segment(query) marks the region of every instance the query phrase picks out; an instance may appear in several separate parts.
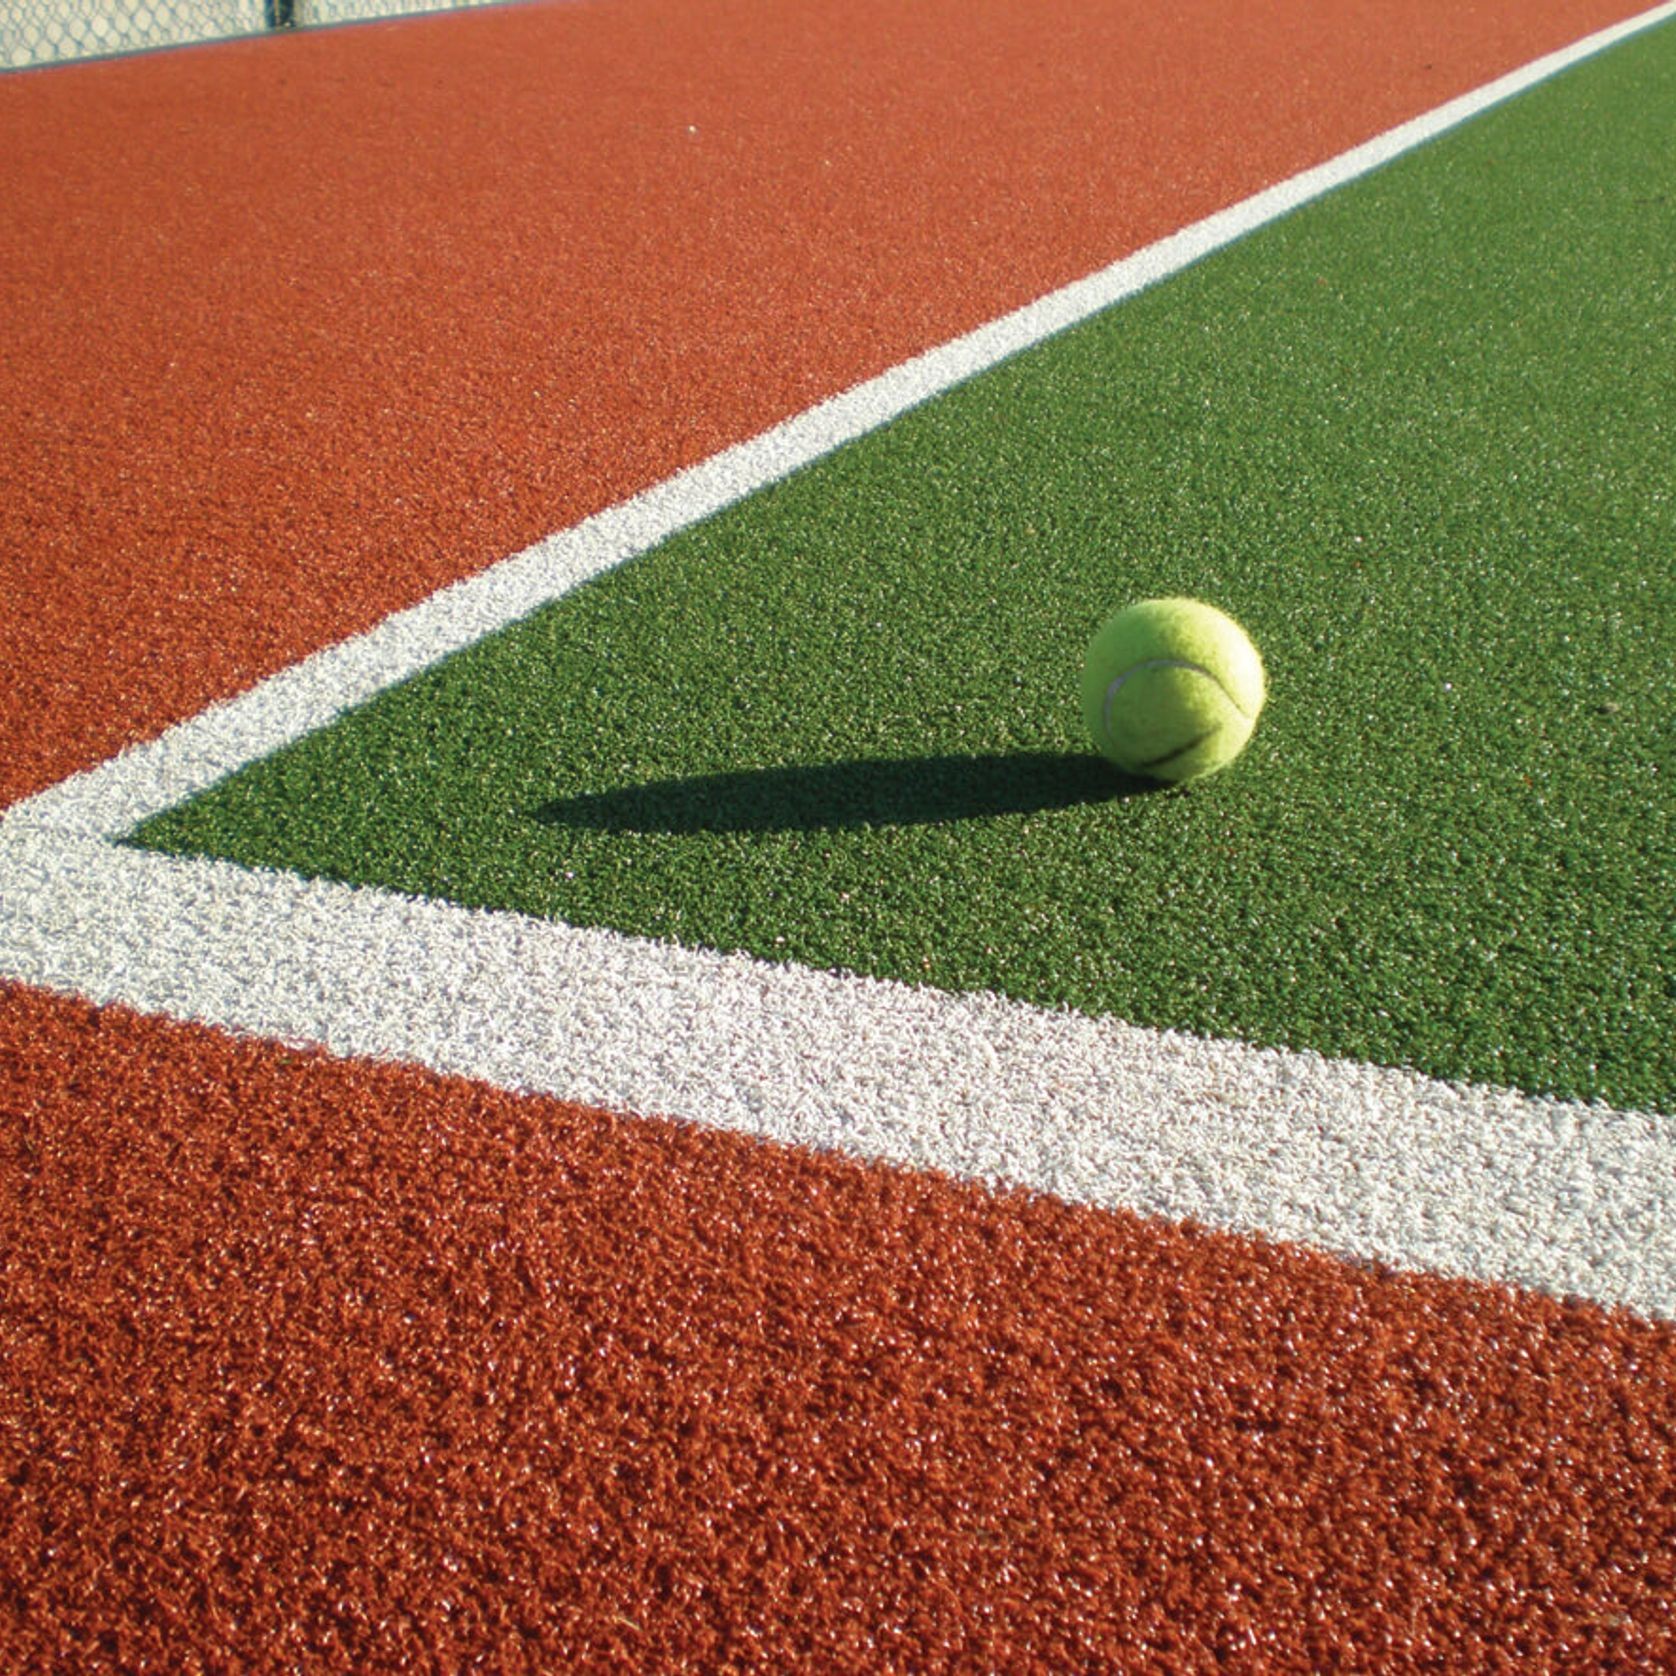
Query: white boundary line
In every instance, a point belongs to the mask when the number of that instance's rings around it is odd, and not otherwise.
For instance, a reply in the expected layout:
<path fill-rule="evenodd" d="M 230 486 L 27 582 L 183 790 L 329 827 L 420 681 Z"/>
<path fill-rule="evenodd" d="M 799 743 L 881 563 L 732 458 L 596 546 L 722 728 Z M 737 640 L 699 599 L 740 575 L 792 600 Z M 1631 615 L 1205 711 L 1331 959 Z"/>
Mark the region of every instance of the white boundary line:
<path fill-rule="evenodd" d="M 1362 1259 L 1526 1285 L 1676 1319 L 1676 1121 L 1440 1082 L 1407 1072 L 1149 1030 L 979 994 L 957 994 L 786 966 L 204 860 L 167 858 L 57 834 L 19 835 L 0 852 L 0 943 L 7 972 L 43 987 L 354 1055 L 401 1061 L 625 1112 L 666 1115 L 804 1145 L 1313 1245 Z"/>
<path fill-rule="evenodd" d="M 183 861 L 120 849 L 109 840 L 380 691 L 852 439 L 1577 62 L 1676 14 L 1672 0 L 1504 77 L 822 404 L 391 618 L 126 753 L 13 808 L 0 821 L 0 976 L 224 1027 L 398 1060 L 628 1111 L 664 1113 L 798 1143 L 1311 1244 L 1358 1257 L 1543 1288 L 1676 1319 L 1676 1121 L 1442 1083 L 1399 1071 L 1156 1032 L 978 995 L 955 995 L 786 967 L 204 861 Z"/>

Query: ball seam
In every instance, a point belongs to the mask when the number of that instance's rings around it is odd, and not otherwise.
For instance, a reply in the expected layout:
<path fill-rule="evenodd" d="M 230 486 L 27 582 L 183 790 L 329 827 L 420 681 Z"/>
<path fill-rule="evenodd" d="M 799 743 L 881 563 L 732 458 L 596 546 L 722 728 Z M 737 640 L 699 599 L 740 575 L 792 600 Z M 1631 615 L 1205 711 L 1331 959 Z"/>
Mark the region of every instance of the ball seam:
<path fill-rule="evenodd" d="M 1119 673 L 1107 686 L 1101 706 L 1101 723 L 1103 736 L 1109 740 L 1111 736 L 1111 717 L 1113 704 L 1121 687 L 1134 675 L 1156 669 L 1183 669 L 1202 675 L 1213 683 L 1242 718 L 1250 722 L 1254 719 L 1238 701 L 1214 672 L 1202 665 L 1188 660 L 1162 657 L 1142 661 Z"/>

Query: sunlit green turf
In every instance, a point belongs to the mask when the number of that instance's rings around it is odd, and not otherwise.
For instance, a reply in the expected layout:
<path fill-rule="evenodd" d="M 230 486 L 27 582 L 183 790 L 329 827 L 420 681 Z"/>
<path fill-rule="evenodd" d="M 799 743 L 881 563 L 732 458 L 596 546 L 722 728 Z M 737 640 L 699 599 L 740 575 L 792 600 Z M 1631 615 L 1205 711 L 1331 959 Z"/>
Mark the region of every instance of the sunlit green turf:
<path fill-rule="evenodd" d="M 1676 1112 L 1676 838 L 1671 789 L 1676 688 L 1676 29 L 1666 27 L 1581 68 L 750 500 L 145 827 L 135 841 L 766 956 L 1078 1007 L 1150 1023 Z M 1082 649 L 1101 616 L 1127 598 L 1174 591 L 1209 597 L 1246 622 L 1270 667 L 1271 705 L 1244 760 L 1183 792 L 1142 793 L 1086 754 L 1076 695 Z"/>

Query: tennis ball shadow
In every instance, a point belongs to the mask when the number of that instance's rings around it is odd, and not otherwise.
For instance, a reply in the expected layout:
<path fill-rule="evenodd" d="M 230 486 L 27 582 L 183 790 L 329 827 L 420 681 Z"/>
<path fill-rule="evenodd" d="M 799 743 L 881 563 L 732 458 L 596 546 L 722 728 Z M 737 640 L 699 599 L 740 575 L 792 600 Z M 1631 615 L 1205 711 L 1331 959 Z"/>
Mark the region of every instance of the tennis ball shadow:
<path fill-rule="evenodd" d="M 1091 754 L 1021 752 L 989 755 L 949 755 L 782 766 L 655 782 L 557 799 L 533 811 L 535 819 L 547 825 L 621 832 L 664 833 L 812 831 L 931 824 L 977 817 L 1033 813 L 1149 795 L 1168 788 L 1124 775 Z"/>

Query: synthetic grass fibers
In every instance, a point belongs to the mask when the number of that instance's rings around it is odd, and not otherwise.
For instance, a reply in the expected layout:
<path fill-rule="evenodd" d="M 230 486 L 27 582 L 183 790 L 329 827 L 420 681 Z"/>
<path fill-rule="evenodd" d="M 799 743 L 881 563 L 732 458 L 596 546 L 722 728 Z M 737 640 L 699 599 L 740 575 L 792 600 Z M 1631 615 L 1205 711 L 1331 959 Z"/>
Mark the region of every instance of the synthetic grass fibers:
<path fill-rule="evenodd" d="M 623 1670 L 1658 1670 L 1676 1658 L 1676 1328 L 1506 1290 L 1348 1265 L 1325 1257 L 647 1120 L 627 1120 L 399 1067 L 347 1062 L 1 987 L 0 999 L 0 1633 L 12 1669 Z"/>
<path fill-rule="evenodd" d="M 1676 199 L 1649 187 L 1646 159 L 1676 155 L 1676 31 L 1666 26 L 1606 54 L 722 514 L 141 829 L 138 842 L 722 949 L 962 989 L 1632 1108 L 1669 1112 L 1676 1097 L 1676 1001 L 1669 984 L 1676 849 L 1669 784 L 1676 597 L 1667 452 L 1646 444 L 1676 426 L 1671 382 L 1646 375 L 1664 344 Z M 1127 795 L 1087 753 L 1075 691 L 1082 649 L 1115 594 L 1215 597 L 1250 627 L 1270 667 L 1274 697 L 1240 769 L 1181 796 Z"/>

